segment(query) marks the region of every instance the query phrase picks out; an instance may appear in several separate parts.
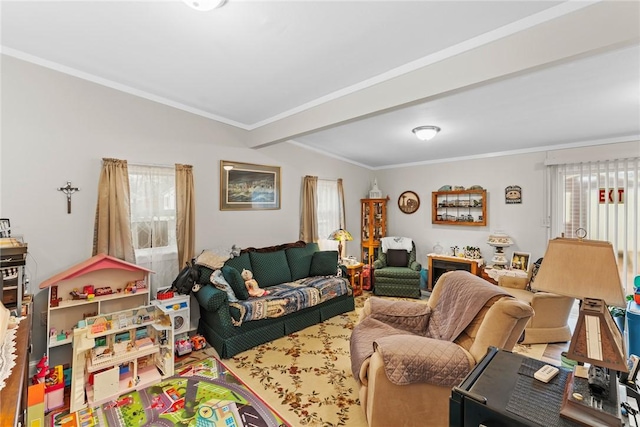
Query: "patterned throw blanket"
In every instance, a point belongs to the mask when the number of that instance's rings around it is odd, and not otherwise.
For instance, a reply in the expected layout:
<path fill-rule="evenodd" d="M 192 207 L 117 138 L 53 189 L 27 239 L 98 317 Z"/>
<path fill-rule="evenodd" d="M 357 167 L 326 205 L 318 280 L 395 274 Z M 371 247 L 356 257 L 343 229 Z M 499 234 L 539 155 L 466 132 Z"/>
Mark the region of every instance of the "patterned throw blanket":
<path fill-rule="evenodd" d="M 268 287 L 269 294 L 261 297 L 230 303 L 229 306 L 238 310 L 231 310 L 232 320 L 235 326 L 239 326 L 244 322 L 263 319 L 280 317 L 300 310 L 320 304 L 330 299 L 345 295 L 352 292 L 345 278 L 334 276 L 315 276 L 301 279 L 296 281 Z"/>

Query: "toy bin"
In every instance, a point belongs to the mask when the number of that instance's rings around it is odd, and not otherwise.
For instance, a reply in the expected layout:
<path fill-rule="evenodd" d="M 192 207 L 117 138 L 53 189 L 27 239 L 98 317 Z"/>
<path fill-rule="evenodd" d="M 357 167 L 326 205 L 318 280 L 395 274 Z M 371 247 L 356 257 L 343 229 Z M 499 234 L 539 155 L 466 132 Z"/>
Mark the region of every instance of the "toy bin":
<path fill-rule="evenodd" d="M 64 406 L 64 382 L 62 382 L 45 388 L 45 394 L 46 410 L 47 412 L 60 407 Z"/>
<path fill-rule="evenodd" d="M 628 301 L 627 307 L 625 332 L 627 352 L 627 356 L 632 354 L 640 356 L 640 305 L 633 301 Z"/>

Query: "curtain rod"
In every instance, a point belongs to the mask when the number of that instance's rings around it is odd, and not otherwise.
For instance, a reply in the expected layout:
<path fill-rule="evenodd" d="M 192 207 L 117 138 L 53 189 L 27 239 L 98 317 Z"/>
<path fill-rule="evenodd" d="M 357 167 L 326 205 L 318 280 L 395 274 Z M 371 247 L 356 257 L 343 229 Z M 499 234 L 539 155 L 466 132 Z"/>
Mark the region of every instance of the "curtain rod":
<path fill-rule="evenodd" d="M 174 168 L 176 163 L 172 164 L 156 164 L 150 163 L 132 162 L 128 162 L 130 161 L 126 162 L 130 165 L 137 166 L 153 167 L 157 167 Z"/>

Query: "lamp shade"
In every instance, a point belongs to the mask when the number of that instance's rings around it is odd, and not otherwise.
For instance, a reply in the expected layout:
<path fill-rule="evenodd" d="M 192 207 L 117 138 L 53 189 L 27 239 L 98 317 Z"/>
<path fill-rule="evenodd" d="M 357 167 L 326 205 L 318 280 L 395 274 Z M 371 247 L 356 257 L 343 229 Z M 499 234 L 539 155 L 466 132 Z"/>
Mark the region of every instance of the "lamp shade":
<path fill-rule="evenodd" d="M 353 239 L 352 235 L 347 231 L 343 229 L 338 229 L 334 231 L 333 231 L 328 238 L 329 240 L 346 241 L 352 241 Z"/>
<path fill-rule="evenodd" d="M 533 289 L 581 299 L 585 297 L 604 300 L 608 306 L 626 307 L 625 298 L 612 245 L 608 242 L 582 239 L 557 238 L 550 240 L 540 268 L 532 284 Z"/>

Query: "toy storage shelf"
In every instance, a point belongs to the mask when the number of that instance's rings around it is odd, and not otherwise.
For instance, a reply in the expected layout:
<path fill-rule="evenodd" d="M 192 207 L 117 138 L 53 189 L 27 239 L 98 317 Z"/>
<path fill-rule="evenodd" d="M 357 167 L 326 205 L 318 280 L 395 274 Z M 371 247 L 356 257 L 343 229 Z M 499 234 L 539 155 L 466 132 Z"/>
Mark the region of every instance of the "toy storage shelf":
<path fill-rule="evenodd" d="M 40 289 L 48 288 L 49 294 L 47 309 L 47 327 L 49 331 L 47 342 L 47 355 L 51 365 L 72 364 L 72 351 L 71 347 L 73 332 L 79 321 L 92 316 L 148 305 L 150 299 L 148 281 L 149 270 L 104 254 L 99 254 L 80 263 L 40 283 Z M 72 292 L 83 294 L 86 285 L 93 288 L 96 296 L 92 298 L 83 295 L 74 299 Z M 130 284 L 136 282 L 140 285 L 134 291 Z M 99 288 L 104 292 L 112 292 L 107 294 L 98 296 Z"/>
<path fill-rule="evenodd" d="M 432 192 L 432 224 L 463 226 L 487 226 L 487 195 L 486 190 L 461 190 L 459 191 L 444 191 Z"/>
<path fill-rule="evenodd" d="M 74 330 L 72 383 L 70 393 L 70 410 L 76 411 L 87 406 L 96 406 L 114 399 L 123 394 L 154 383 L 161 379 L 174 375 L 173 345 L 173 328 L 170 317 L 153 304 L 131 309 L 89 317 Z"/>

